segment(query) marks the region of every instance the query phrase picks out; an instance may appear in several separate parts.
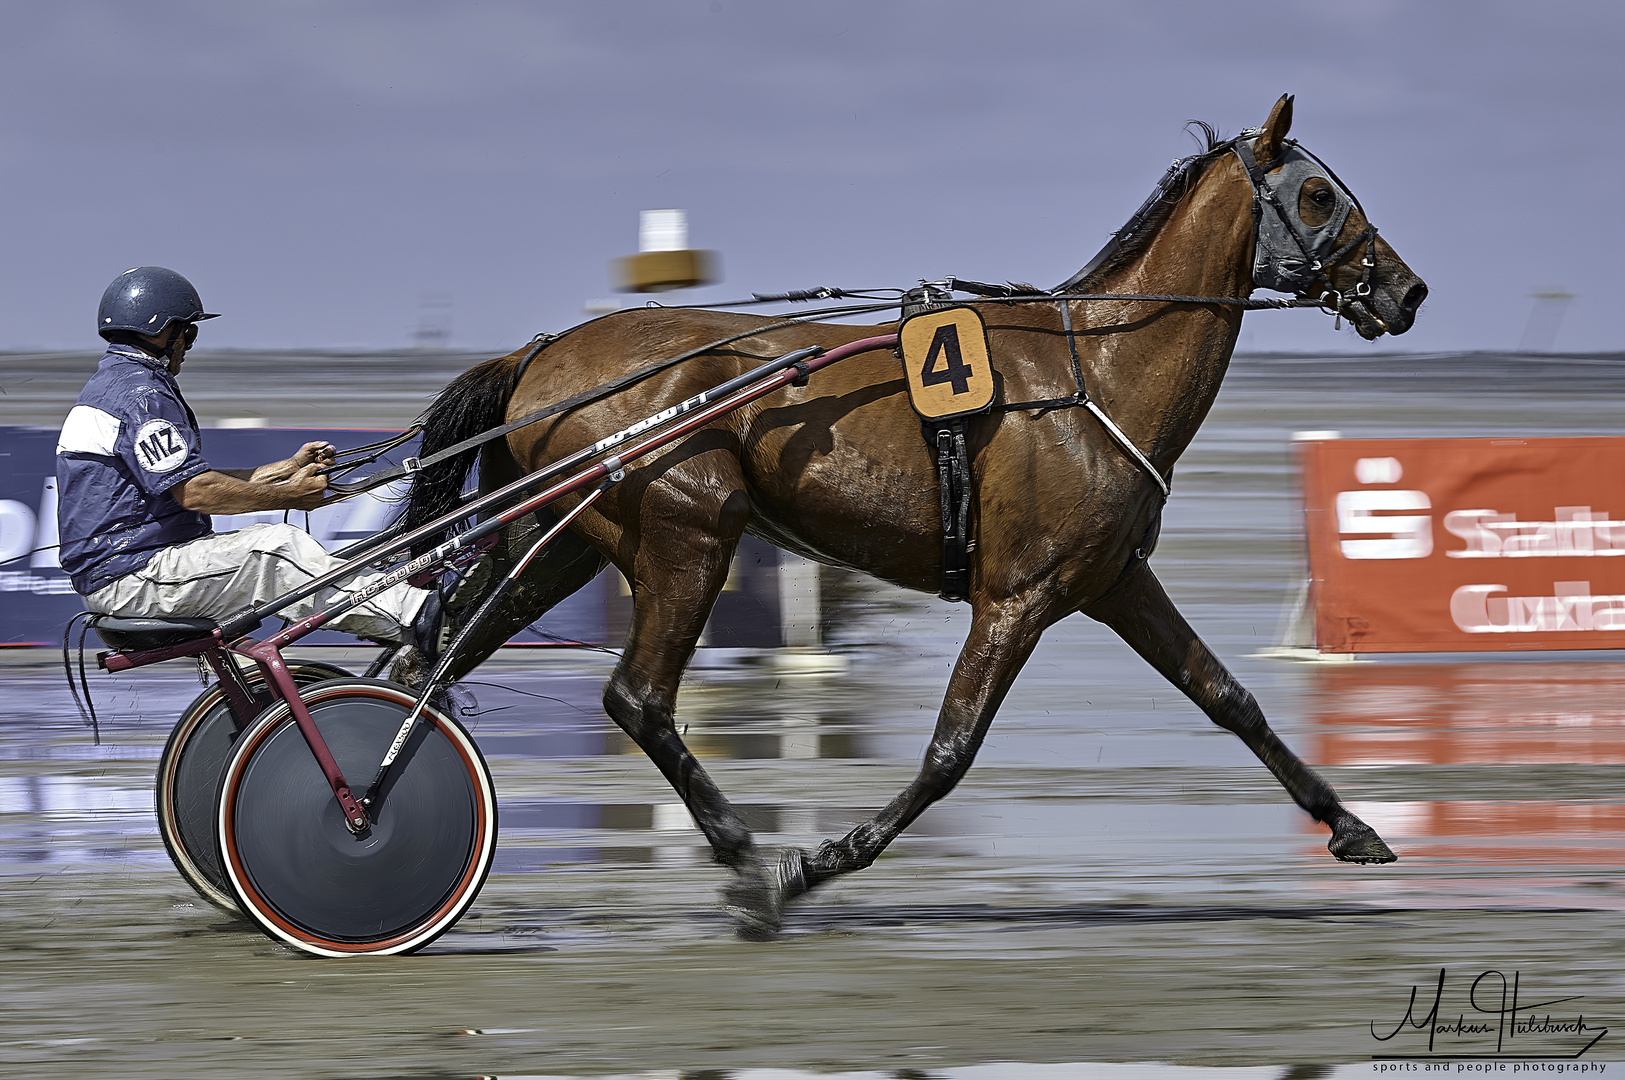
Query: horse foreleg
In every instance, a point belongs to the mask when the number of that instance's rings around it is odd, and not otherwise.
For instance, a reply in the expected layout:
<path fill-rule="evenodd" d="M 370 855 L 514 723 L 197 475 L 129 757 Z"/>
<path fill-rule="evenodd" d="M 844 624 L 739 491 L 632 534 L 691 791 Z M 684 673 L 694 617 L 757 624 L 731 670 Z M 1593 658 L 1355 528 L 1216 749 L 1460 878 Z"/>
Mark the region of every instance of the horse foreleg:
<path fill-rule="evenodd" d="M 1109 593 L 1081 610 L 1109 627 L 1220 726 L 1237 735 L 1273 773 L 1291 797 L 1304 811 L 1333 830 L 1327 849 L 1340 860 L 1361 863 L 1388 863 L 1397 858 L 1376 832 L 1343 806 L 1332 787 L 1293 753 L 1271 729 L 1251 693 L 1241 686 L 1188 625 L 1148 566 L 1141 562 Z"/>
<path fill-rule="evenodd" d="M 786 852 L 778 867 L 787 901 L 839 875 L 865 868 L 930 805 L 948 795 L 970 768 L 997 711 L 1014 680 L 1037 643 L 1046 624 L 1033 604 L 1021 602 L 977 605 L 969 633 L 954 668 L 929 748 L 917 777 L 879 813 L 841 839 L 824 842 L 815 853 Z"/>

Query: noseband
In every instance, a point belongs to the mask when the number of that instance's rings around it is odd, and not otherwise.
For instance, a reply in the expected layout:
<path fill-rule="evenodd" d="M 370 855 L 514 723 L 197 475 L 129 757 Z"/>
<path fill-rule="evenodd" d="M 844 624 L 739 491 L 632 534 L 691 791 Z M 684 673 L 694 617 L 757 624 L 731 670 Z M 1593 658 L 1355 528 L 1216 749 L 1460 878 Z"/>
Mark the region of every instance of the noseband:
<path fill-rule="evenodd" d="M 1266 167 L 1256 162 L 1252 138 L 1242 137 L 1231 143 L 1254 189 L 1255 246 L 1252 276 L 1255 286 L 1305 296 L 1316 296 L 1324 309 L 1340 318 L 1345 300 L 1333 286 L 1328 273 L 1364 243 L 1361 278 L 1353 291 L 1357 300 L 1370 296 L 1377 230 L 1369 221 L 1363 230 L 1340 248 L 1332 250 L 1352 208 L 1364 212 L 1357 199 L 1324 162 L 1293 140 L 1285 140 L 1280 154 Z M 1317 175 L 1330 183 L 1336 201 L 1329 219 L 1320 226 L 1307 226 L 1298 211 L 1298 197 L 1304 183 Z"/>

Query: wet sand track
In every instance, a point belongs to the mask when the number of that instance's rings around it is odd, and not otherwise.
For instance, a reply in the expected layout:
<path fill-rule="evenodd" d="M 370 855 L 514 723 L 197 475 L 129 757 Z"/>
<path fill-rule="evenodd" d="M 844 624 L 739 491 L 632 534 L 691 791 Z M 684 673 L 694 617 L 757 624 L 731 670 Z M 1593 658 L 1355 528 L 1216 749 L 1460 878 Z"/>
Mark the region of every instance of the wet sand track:
<path fill-rule="evenodd" d="M 1467 982 L 1483 971 L 1519 972 L 1524 999 L 1578 998 L 1546 1009 L 1614 1029 L 1583 1060 L 1625 1059 L 1625 794 L 1625 675 L 1615 654 L 1386 660 L 1361 665 L 1303 666 L 1251 655 L 1272 642 L 1302 566 L 1287 436 L 1299 428 L 1337 428 L 1347 435 L 1618 434 L 1618 365 L 1438 357 L 1331 361 L 1243 358 L 1179 472 L 1155 566 L 1189 618 L 1258 698 L 1277 730 L 1379 828 L 1402 857 L 1393 867 L 1344 866 L 1238 740 L 1214 727 L 1103 629 L 1076 617 L 1054 628 L 1021 677 L 969 778 L 874 865 L 792 908 L 778 943 L 737 942 L 715 901 L 723 878 L 664 781 L 603 717 L 596 698 L 611 658 L 596 652 L 510 652 L 480 670 L 470 727 L 492 764 L 502 811 L 496 869 L 468 918 L 418 956 L 337 962 L 302 958 L 198 900 L 170 867 L 152 822 L 151 773 L 170 723 L 201 687 L 186 664 L 92 678 L 107 716 L 103 747 L 91 747 L 49 655 L 0 658 L 0 1072 L 10 1076 L 749 1076 L 759 1068 L 885 1076 L 1142 1075 L 1084 1063 L 1172 1062 L 1198 1073 L 1257 1066 L 1250 1074 L 1341 1075 L 1376 1054 L 1425 1050 L 1416 1034 L 1373 1040 L 1402 1019 L 1410 991 L 1449 971 L 1448 1013 L 1463 1011 Z M 694 672 L 678 704 L 689 742 L 767 843 L 811 844 L 842 833 L 896 793 L 917 767 L 966 618 L 962 607 L 843 582 L 830 645 L 851 662 L 846 674 L 807 677 L 721 664 Z M 1524 1035 L 1520 1048 L 1573 1051 L 1575 1037 Z"/>

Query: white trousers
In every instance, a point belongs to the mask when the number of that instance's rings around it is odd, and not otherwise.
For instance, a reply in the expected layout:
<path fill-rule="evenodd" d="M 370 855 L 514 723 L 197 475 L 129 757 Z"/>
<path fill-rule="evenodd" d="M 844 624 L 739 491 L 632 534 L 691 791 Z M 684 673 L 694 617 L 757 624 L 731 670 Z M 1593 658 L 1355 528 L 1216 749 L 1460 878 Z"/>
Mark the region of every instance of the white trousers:
<path fill-rule="evenodd" d="M 235 532 L 214 534 L 159 551 L 143 568 L 115 580 L 85 598 L 91 611 L 123 617 L 220 617 L 280 596 L 343 564 L 310 535 L 290 524 L 258 524 Z M 325 625 L 377 642 L 398 643 L 429 593 L 402 583 L 392 586 Z M 346 591 L 330 586 L 278 612 L 278 617 L 292 622 L 346 599 Z M 366 585 L 382 575 L 374 572 L 356 575 L 343 583 L 346 589 Z"/>

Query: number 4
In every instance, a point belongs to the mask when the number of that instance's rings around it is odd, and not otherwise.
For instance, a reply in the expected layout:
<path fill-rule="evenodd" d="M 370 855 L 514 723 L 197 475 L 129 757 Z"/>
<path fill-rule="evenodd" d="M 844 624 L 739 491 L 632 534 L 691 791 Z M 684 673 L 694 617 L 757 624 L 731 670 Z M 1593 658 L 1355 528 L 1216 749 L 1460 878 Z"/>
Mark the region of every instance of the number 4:
<path fill-rule="evenodd" d="M 953 395 L 969 393 L 969 380 L 974 371 L 963 360 L 957 326 L 950 322 L 937 327 L 920 372 L 921 385 L 927 387 L 951 382 Z M 939 356 L 943 361 L 942 366 L 938 366 Z"/>

